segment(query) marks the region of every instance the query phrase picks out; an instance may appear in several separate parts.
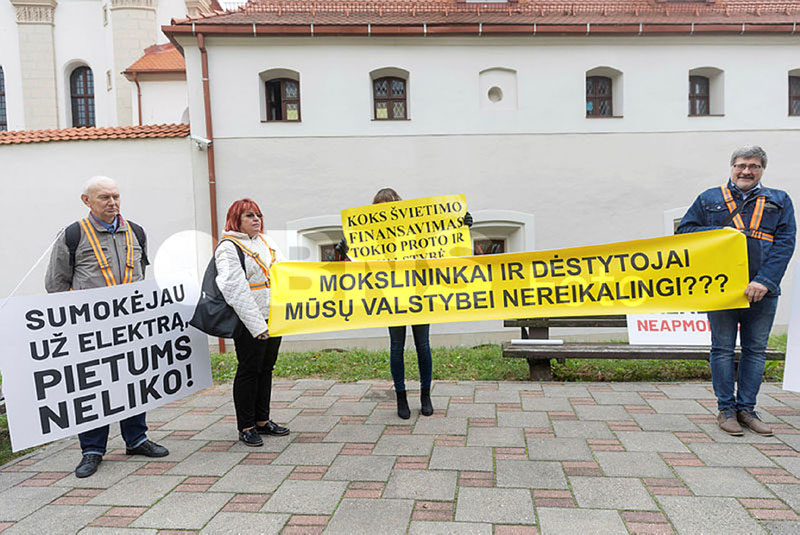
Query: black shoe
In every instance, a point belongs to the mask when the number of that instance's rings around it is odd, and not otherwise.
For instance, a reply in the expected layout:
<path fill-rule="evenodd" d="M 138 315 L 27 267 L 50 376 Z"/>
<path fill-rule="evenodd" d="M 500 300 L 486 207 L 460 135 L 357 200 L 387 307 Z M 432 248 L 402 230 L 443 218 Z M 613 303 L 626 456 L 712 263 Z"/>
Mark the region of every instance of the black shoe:
<path fill-rule="evenodd" d="M 432 415 L 434 411 L 430 395 L 430 388 L 426 389 L 421 389 L 421 414 L 424 416 L 428 416 Z"/>
<path fill-rule="evenodd" d="M 81 461 L 74 471 L 77 478 L 85 478 L 94 474 L 102 461 L 102 456 L 95 454 L 84 454 Z"/>
<path fill-rule="evenodd" d="M 246 446 L 257 447 L 263 446 L 263 441 L 254 427 L 244 431 L 239 431 L 239 440 L 243 442 Z"/>
<path fill-rule="evenodd" d="M 134 448 L 126 448 L 126 455 L 142 455 L 148 457 L 166 457 L 169 453 L 168 449 L 151 441 L 149 439 Z"/>
<path fill-rule="evenodd" d="M 256 425 L 255 429 L 257 433 L 261 435 L 265 435 L 284 436 L 290 433 L 289 428 L 280 426 L 269 419 L 265 425 L 261 426 Z"/>
<path fill-rule="evenodd" d="M 402 419 L 410 419 L 410 410 L 407 399 L 407 395 L 406 391 L 396 392 L 397 404 L 397 412 L 398 416 Z"/>

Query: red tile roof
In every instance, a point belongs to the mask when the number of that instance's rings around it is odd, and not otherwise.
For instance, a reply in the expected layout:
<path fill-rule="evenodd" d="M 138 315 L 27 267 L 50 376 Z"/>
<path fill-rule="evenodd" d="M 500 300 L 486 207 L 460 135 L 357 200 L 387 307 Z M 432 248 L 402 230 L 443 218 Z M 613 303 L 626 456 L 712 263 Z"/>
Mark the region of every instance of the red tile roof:
<path fill-rule="evenodd" d="M 242 34 L 299 33 L 297 26 L 340 26 L 342 31 L 326 33 L 356 33 L 346 26 L 368 25 L 377 27 L 438 25 L 450 27 L 488 25 L 582 25 L 586 30 L 586 25 L 675 25 L 717 25 L 717 31 L 734 31 L 733 25 L 742 33 L 742 25 L 789 25 L 784 31 L 800 33 L 796 23 L 800 20 L 800 1 L 753 0 L 704 1 L 636 0 L 527 0 L 485 3 L 454 0 L 414 1 L 350 0 L 346 1 L 324 0 L 252 0 L 235 11 L 173 20 L 173 25 L 164 29 L 168 34 L 187 33 L 185 26 L 191 26 L 193 31 Z M 763 26 L 748 31 L 774 31 Z M 425 33 L 432 33 L 427 27 Z"/>
<path fill-rule="evenodd" d="M 99 128 L 95 127 L 62 129 L 34 130 L 4 131 L 0 132 L 0 145 L 8 144 L 37 143 L 55 141 L 68 141 L 106 139 L 162 138 L 171 137 L 184 137 L 190 134 L 190 124 L 162 124 L 160 125 L 147 125 L 124 127 L 107 127 Z"/>
<path fill-rule="evenodd" d="M 164 44 L 151 46 L 145 49 L 144 55 L 126 69 L 123 73 L 156 73 L 179 72 L 185 72 L 185 62 L 184 58 L 171 42 Z"/>

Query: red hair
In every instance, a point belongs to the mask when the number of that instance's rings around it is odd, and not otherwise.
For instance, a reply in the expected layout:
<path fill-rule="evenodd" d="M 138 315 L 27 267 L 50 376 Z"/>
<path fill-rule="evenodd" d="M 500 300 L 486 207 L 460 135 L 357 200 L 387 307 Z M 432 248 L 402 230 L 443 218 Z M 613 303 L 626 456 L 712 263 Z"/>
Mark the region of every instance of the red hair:
<path fill-rule="evenodd" d="M 262 213 L 259 206 L 254 200 L 248 198 L 244 198 L 234 202 L 229 208 L 227 213 L 225 225 L 225 231 L 230 231 L 241 232 L 240 227 L 241 215 L 247 212 L 254 212 L 260 214 Z M 263 231 L 263 218 L 262 220 L 262 233 Z"/>

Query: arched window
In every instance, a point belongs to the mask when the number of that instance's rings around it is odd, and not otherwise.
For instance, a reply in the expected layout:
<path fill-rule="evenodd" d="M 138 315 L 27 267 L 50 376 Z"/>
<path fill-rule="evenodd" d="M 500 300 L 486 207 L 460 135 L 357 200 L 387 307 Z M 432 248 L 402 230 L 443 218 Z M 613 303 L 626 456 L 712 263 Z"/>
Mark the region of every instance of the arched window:
<path fill-rule="evenodd" d="M 70 76 L 70 87 L 72 118 L 72 127 L 91 127 L 96 125 L 95 116 L 94 89 L 93 75 L 92 71 L 89 67 L 84 66 L 74 69 Z"/>
<path fill-rule="evenodd" d="M 586 117 L 612 117 L 612 78 L 605 76 L 586 76 Z"/>
<path fill-rule="evenodd" d="M 376 120 L 402 120 L 407 119 L 406 80 L 396 77 L 381 77 L 373 80 L 374 116 Z"/>
<path fill-rule="evenodd" d="M 689 75 L 689 116 L 710 115 L 709 94 L 709 89 L 710 85 L 708 77 L 697 75 Z"/>
<path fill-rule="evenodd" d="M 300 107 L 299 84 L 298 80 L 293 80 L 286 78 L 277 78 L 266 81 L 267 115 L 267 121 L 282 121 L 293 122 L 300 121 Z"/>
<path fill-rule="evenodd" d="M 688 117 L 724 116 L 724 71 L 715 67 L 708 66 L 689 69 Z"/>
<path fill-rule="evenodd" d="M 0 66 L 0 131 L 4 131 L 8 129 L 7 122 L 7 114 L 5 92 L 5 87 L 4 72 L 2 66 Z"/>

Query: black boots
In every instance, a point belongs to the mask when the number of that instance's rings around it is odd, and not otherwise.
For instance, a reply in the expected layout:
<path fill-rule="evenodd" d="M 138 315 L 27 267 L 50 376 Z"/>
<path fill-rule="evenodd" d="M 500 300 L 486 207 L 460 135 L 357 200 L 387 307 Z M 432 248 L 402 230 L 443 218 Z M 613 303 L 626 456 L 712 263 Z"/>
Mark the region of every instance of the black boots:
<path fill-rule="evenodd" d="M 410 409 L 408 403 L 406 390 L 400 392 L 396 392 L 397 402 L 397 413 L 400 418 L 405 419 L 410 419 Z M 434 411 L 431 400 L 430 393 L 430 389 L 421 389 L 421 414 L 424 416 L 428 416 L 432 415 Z"/>
<path fill-rule="evenodd" d="M 424 416 L 428 416 L 432 415 L 434 411 L 431 400 L 430 395 L 430 388 L 426 389 L 422 388 L 421 391 L 421 414 Z"/>
<path fill-rule="evenodd" d="M 407 399 L 407 395 L 406 391 L 396 392 L 397 402 L 397 413 L 400 418 L 405 419 L 410 419 L 410 411 Z"/>

